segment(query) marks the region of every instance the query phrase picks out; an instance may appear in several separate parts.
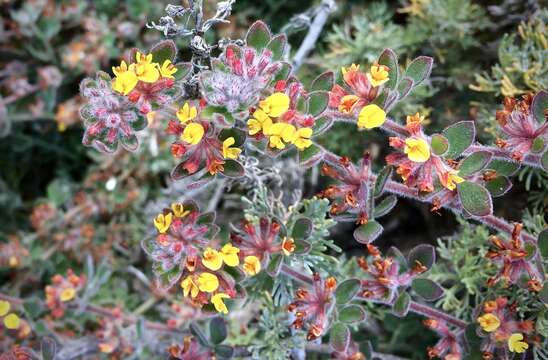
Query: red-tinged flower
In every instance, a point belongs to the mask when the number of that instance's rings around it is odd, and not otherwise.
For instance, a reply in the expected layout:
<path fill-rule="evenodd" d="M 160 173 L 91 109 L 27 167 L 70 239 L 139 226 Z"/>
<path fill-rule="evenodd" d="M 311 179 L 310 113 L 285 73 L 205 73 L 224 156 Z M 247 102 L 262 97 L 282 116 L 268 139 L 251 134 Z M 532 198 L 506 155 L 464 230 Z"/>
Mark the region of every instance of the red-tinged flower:
<path fill-rule="evenodd" d="M 178 88 L 174 87 L 175 81 L 169 78 L 161 78 L 153 83 L 148 83 L 140 81 L 136 87 L 128 94 L 128 98 L 131 102 L 135 103 L 141 114 L 145 115 L 153 110 L 153 108 L 165 106 L 174 101 L 180 91 Z"/>
<path fill-rule="evenodd" d="M 173 345 L 168 348 L 168 352 L 171 356 L 170 359 L 183 360 L 214 360 L 215 358 L 212 353 L 208 348 L 205 348 L 197 341 L 191 336 L 188 336 L 183 339 L 182 345 Z"/>
<path fill-rule="evenodd" d="M 438 334 L 441 338 L 435 346 L 427 348 L 427 355 L 429 359 L 439 358 L 446 360 L 459 360 L 463 359 L 463 349 L 458 338 L 457 334 L 448 327 L 445 321 L 441 320 L 427 319 L 422 322 L 427 327 Z"/>
<path fill-rule="evenodd" d="M 498 358 L 497 356 L 508 353 L 508 351 L 515 353 L 523 353 L 529 348 L 529 344 L 532 340 L 535 327 L 533 321 L 529 320 L 518 320 L 514 304 L 509 304 L 507 298 L 503 297 L 499 297 L 494 300 L 487 301 L 483 304 L 481 314 L 477 317 L 477 321 L 480 328 L 480 335 L 484 338 L 480 347 L 485 357 Z"/>
<path fill-rule="evenodd" d="M 532 290 L 535 288 L 535 281 L 544 278 L 538 268 L 531 259 L 526 247 L 526 242 L 521 239 L 521 233 L 523 225 L 519 223 L 515 223 L 511 238 L 507 240 L 502 239 L 498 236 L 494 235 L 489 238 L 492 244 L 491 249 L 487 252 L 486 257 L 501 266 L 498 273 L 493 277 L 488 280 L 488 284 L 491 286 L 502 280 L 513 285 L 517 283 L 521 275 L 525 274 L 529 279 Z"/>
<path fill-rule="evenodd" d="M 296 291 L 296 298 L 288 307 L 288 311 L 294 313 L 295 319 L 292 325 L 295 329 L 307 329 L 307 340 L 313 340 L 318 338 L 324 334 L 328 327 L 330 315 L 335 302 L 334 295 L 334 291 L 336 287 L 336 282 L 335 278 L 331 277 L 324 280 L 316 272 L 313 276 L 313 284 L 307 288 L 301 288 Z"/>
<path fill-rule="evenodd" d="M 26 248 L 22 246 L 18 236 L 13 235 L 8 237 L 9 242 L 5 243 L 0 243 L 0 267 L 5 267 L 16 268 L 20 266 L 23 261 L 23 259 L 29 256 L 29 252 Z"/>
<path fill-rule="evenodd" d="M 349 68 L 342 67 L 344 85 L 342 86 L 335 84 L 330 92 L 330 97 L 329 106 L 347 114 L 352 113 L 357 109 L 359 109 L 370 103 L 377 96 L 377 89 L 371 86 L 366 73 L 359 71 L 359 65 L 352 64 Z"/>
<path fill-rule="evenodd" d="M 112 315 L 111 317 L 104 317 L 99 320 L 99 328 L 96 332 L 99 352 L 118 358 L 123 358 L 133 354 L 133 348 L 130 343 L 123 335 L 121 330 L 123 327 L 123 322 L 121 309 L 117 307 L 111 311 Z"/>
<path fill-rule="evenodd" d="M 423 117 L 418 114 L 407 117 L 407 121 L 406 128 L 409 134 L 409 137 L 390 137 L 389 142 L 390 146 L 400 151 L 386 155 L 387 164 L 396 166 L 396 172 L 402 179 L 407 186 L 416 188 L 422 192 L 430 192 L 434 191 L 434 176 L 436 176 L 444 188 L 452 193 L 447 193 L 439 200 L 444 204 L 453 200 L 454 196 L 454 192 L 457 184 L 465 180 L 458 175 L 458 170 L 454 169 L 455 164 L 449 162 L 442 157 L 435 154 L 431 151 L 430 144 L 430 139 L 423 131 L 421 124 Z"/>
<path fill-rule="evenodd" d="M 407 271 L 400 273 L 400 265 L 397 260 L 391 257 L 383 258 L 377 247 L 369 244 L 367 248 L 371 258 L 369 261 L 362 257 L 358 259 L 358 264 L 365 273 L 366 279 L 361 280 L 362 290 L 361 296 L 368 299 L 384 303 L 391 304 L 398 293 L 398 288 L 403 287 L 408 287 L 414 278 L 423 273 L 428 269 L 418 261 L 414 264 Z"/>
<path fill-rule="evenodd" d="M 496 144 L 500 147 L 510 151 L 514 160 L 521 161 L 526 154 L 530 153 L 535 143 L 539 143 L 539 148 L 534 150 L 537 152 L 542 152 L 548 142 L 548 123 L 545 118 L 540 122 L 536 120 L 532 112 L 531 105 L 534 98 L 532 94 L 526 94 L 520 102 L 508 97 L 504 99 L 504 110 L 497 111 L 496 118 L 499 124 L 500 129 L 503 134 L 504 139 L 498 139 Z"/>
<path fill-rule="evenodd" d="M 256 256 L 263 264 L 267 262 L 270 254 L 285 252 L 292 249 L 292 245 L 287 238 L 285 242 L 280 235 L 280 225 L 276 220 L 272 220 L 262 217 L 257 225 L 245 220 L 238 228 L 234 228 L 230 235 L 230 238 L 234 245 L 240 248 L 240 256 Z"/>
<path fill-rule="evenodd" d="M 59 318 L 63 316 L 67 304 L 76 298 L 77 292 L 83 288 L 86 282 L 86 275 L 81 275 L 79 276 L 75 275 L 71 269 L 68 269 L 66 277 L 64 277 L 58 274 L 52 277 L 52 284 L 45 287 L 46 299 L 46 306 L 51 310 L 53 318 Z"/>
<path fill-rule="evenodd" d="M 335 161 L 331 161 L 323 165 L 321 169 L 322 174 L 338 180 L 338 184 L 330 186 L 319 194 L 320 197 L 324 197 L 332 200 L 331 211 L 332 216 L 345 216 L 361 224 L 367 223 L 370 215 L 368 207 L 369 199 L 371 195 L 368 190 L 372 184 L 370 184 L 371 179 L 370 160 L 369 154 L 365 154 L 360 163 L 356 166 L 347 157 L 342 157 Z"/>

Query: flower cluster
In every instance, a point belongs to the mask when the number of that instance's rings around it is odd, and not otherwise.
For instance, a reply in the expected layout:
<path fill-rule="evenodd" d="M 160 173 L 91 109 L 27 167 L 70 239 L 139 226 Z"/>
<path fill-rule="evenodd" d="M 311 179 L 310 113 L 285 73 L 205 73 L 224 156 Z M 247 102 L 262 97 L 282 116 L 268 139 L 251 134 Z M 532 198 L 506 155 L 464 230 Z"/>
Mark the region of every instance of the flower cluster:
<path fill-rule="evenodd" d="M 373 300 L 389 304 L 393 302 L 398 293 L 398 288 L 403 287 L 408 287 L 414 278 L 426 271 L 428 268 L 417 260 L 408 270 L 400 273 L 401 266 L 397 260 L 391 257 L 383 258 L 378 248 L 368 243 L 367 249 L 372 258 L 369 262 L 363 257 L 358 258 L 358 265 L 367 274 L 367 279 L 361 280 L 362 291 L 361 296 L 367 299 Z"/>
<path fill-rule="evenodd" d="M 538 121 L 534 116 L 531 108 L 534 97 L 532 94 L 527 94 L 519 101 L 510 97 L 506 97 L 503 102 L 504 109 L 496 112 L 496 119 L 500 126 L 504 139 L 497 139 L 497 145 L 502 148 L 510 151 L 514 160 L 521 161 L 525 155 L 529 153 L 533 150 L 538 153 L 542 152 L 548 142 L 548 123 L 545 118 L 547 114 L 543 114 L 543 121 Z"/>
<path fill-rule="evenodd" d="M 458 175 L 458 170 L 454 169 L 443 157 L 436 155 L 432 152 L 430 143 L 431 139 L 423 132 L 421 123 L 425 120 L 418 113 L 412 116 L 407 116 L 406 126 L 409 136 L 405 138 L 397 137 L 390 137 L 389 142 L 391 146 L 402 152 L 392 153 L 385 157 L 387 164 L 397 166 L 397 172 L 401 177 L 407 186 L 414 187 L 423 192 L 430 192 L 434 191 L 434 176 L 436 176 L 445 189 L 452 191 L 456 189 L 456 184 L 466 181 Z"/>
<path fill-rule="evenodd" d="M 181 279 L 180 285 L 183 291 L 183 295 L 190 298 L 193 305 L 199 307 L 209 304 L 218 312 L 226 314 L 228 310 L 224 300 L 237 297 L 234 278 L 225 270 L 241 265 L 244 272 L 251 276 L 257 274 L 260 270 L 260 264 L 256 257 L 243 255 L 239 248 L 227 243 L 219 248 L 214 247 L 212 240 L 218 232 L 218 227 L 211 223 L 213 219 L 210 214 L 200 214 L 195 204 L 191 203 L 173 203 L 170 209 L 166 209 L 153 220 L 158 234 L 155 239 L 146 240 L 143 244 L 144 249 L 154 260 L 153 270 L 163 286 L 170 287 Z"/>
<path fill-rule="evenodd" d="M 86 282 L 86 275 L 76 276 L 70 268 L 65 277 L 58 274 L 52 277 L 52 284 L 45 287 L 46 301 L 46 305 L 51 311 L 53 317 L 58 318 L 63 317 L 67 303 L 75 299 L 78 291 L 82 289 Z"/>
<path fill-rule="evenodd" d="M 235 114 L 237 118 L 245 116 L 249 107 L 256 104 L 262 91 L 271 83 L 273 77 L 281 68 L 281 63 L 272 59 L 272 52 L 264 48 L 259 54 L 254 48 L 229 46 L 218 60 L 212 62 L 213 71 L 202 71 L 200 78 L 202 94 L 207 103 L 214 106 L 220 106 Z"/>
<path fill-rule="evenodd" d="M 272 254 L 281 253 L 289 255 L 295 251 L 295 243 L 293 238 L 280 236 L 281 225 L 275 220 L 271 220 L 266 218 L 260 218 L 258 226 L 248 221 L 244 221 L 239 228 L 234 229 L 230 235 L 231 241 L 239 247 L 242 255 L 246 256 L 248 260 L 244 266 L 248 266 L 248 272 L 253 273 L 257 273 L 261 268 L 261 263 L 266 264 Z"/>
<path fill-rule="evenodd" d="M 519 223 L 515 223 L 511 239 L 507 240 L 501 239 L 499 236 L 493 235 L 489 238 L 493 246 L 490 249 L 485 256 L 501 266 L 498 273 L 487 281 L 491 287 L 501 279 L 510 284 L 516 284 L 520 278 L 524 273 L 528 278 L 528 284 L 530 289 L 537 292 L 542 288 L 540 281 L 543 277 L 537 266 L 532 260 L 532 256 L 526 247 L 526 243 L 521 239 L 521 232 L 523 225 Z"/>
<path fill-rule="evenodd" d="M 376 98 L 382 89 L 382 85 L 389 81 L 389 73 L 391 69 L 384 65 L 374 64 L 370 68 L 370 70 L 367 74 L 359 70 L 360 66 L 353 64 L 349 67 L 342 67 L 344 86 L 335 84 L 330 93 L 329 104 L 331 108 L 336 108 L 340 113 L 353 115 L 358 111 L 358 117 L 357 124 L 360 129 L 370 129 L 379 127 L 384 124 L 386 117 L 386 113 L 380 106 L 372 103 Z"/>
<path fill-rule="evenodd" d="M 488 301 L 484 303 L 481 315 L 476 318 L 481 329 L 481 335 L 485 337 L 481 347 L 484 359 L 495 359 L 496 350 L 500 349 L 505 352 L 508 350 L 515 353 L 524 353 L 529 347 L 530 339 L 526 338 L 534 332 L 534 323 L 530 320 L 516 320 L 516 312 L 514 307 L 508 303 L 508 299 L 504 297 L 499 297 L 494 300 Z"/>
<path fill-rule="evenodd" d="M 356 167 L 347 157 L 341 157 L 335 162 L 333 161 L 328 164 L 323 164 L 321 168 L 321 174 L 337 180 L 341 183 L 337 185 L 331 185 L 320 193 L 319 196 L 333 200 L 331 207 L 330 213 L 334 216 L 345 213 L 351 216 L 359 224 L 365 224 L 369 221 L 368 200 L 371 195 L 368 190 L 371 172 L 370 167 L 370 155 L 366 153 L 360 162 Z"/>
<path fill-rule="evenodd" d="M 297 329 L 307 328 L 307 340 L 313 340 L 318 338 L 324 334 L 327 329 L 330 314 L 335 303 L 334 293 L 337 283 L 335 278 L 331 277 L 323 280 L 316 272 L 313 276 L 313 283 L 311 287 L 306 289 L 301 288 L 296 291 L 296 299 L 288 305 L 288 311 L 294 312 L 296 318 L 293 322 L 292 326 Z"/>
<path fill-rule="evenodd" d="M 438 334 L 441 338 L 435 346 L 427 348 L 427 354 L 429 359 L 439 358 L 446 360 L 461 360 L 463 357 L 463 349 L 457 336 L 448 326 L 444 320 L 426 319 L 423 322 L 427 327 Z"/>
<path fill-rule="evenodd" d="M 118 359 L 132 354 L 133 348 L 120 332 L 120 330 L 123 324 L 122 313 L 121 309 L 117 307 L 111 311 L 113 317 L 105 318 L 101 318 L 99 324 L 100 328 L 96 331 L 96 335 L 99 341 L 98 346 L 100 352 L 111 356 L 115 355 Z"/>
<path fill-rule="evenodd" d="M 168 125 L 167 131 L 169 134 L 178 136 L 178 140 L 173 143 L 171 147 L 171 151 L 172 155 L 180 160 L 180 164 L 174 169 L 173 174 L 177 177 L 183 174 L 194 174 L 202 167 L 204 162 L 206 168 L 211 175 L 224 171 L 224 164 L 229 160 L 237 159 L 242 150 L 238 147 L 243 143 L 243 136 L 236 130 L 229 130 L 221 131 L 220 127 L 215 122 L 202 117 L 203 105 L 197 107 L 187 102 L 175 114 L 177 120 L 171 120 Z"/>

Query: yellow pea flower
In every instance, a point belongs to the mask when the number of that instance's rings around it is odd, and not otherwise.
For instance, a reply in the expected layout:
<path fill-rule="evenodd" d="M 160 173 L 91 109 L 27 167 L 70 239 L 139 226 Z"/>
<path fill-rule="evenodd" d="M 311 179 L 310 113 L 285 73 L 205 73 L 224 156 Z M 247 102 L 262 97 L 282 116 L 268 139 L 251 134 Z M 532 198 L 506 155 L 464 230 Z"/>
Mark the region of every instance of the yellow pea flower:
<path fill-rule="evenodd" d="M 443 175 L 441 181 L 442 185 L 451 191 L 455 190 L 457 184 L 461 183 L 465 181 L 465 179 L 457 175 L 459 171 L 451 170 L 450 171 Z"/>
<path fill-rule="evenodd" d="M 178 69 L 172 64 L 170 60 L 165 60 L 160 68 L 159 63 L 158 65 L 158 69 L 162 77 L 167 78 L 174 79 L 174 78 L 173 74 L 177 72 Z"/>
<path fill-rule="evenodd" d="M 137 63 L 130 65 L 129 69 L 134 71 L 137 78 L 141 81 L 149 83 L 153 83 L 157 81 L 160 77 L 160 73 L 157 68 L 157 64 L 152 62 L 152 54 L 145 55 L 138 52 L 136 54 L 136 59 Z"/>
<path fill-rule="evenodd" d="M 181 286 L 183 289 L 183 295 L 186 297 L 190 294 L 191 297 L 194 298 L 198 295 L 199 291 L 198 285 L 195 283 L 193 278 L 190 274 L 181 282 Z"/>
<path fill-rule="evenodd" d="M 247 124 L 249 129 L 249 135 L 255 135 L 261 131 L 264 133 L 273 123 L 270 117 L 261 109 L 257 109 L 253 114 L 253 118 L 248 120 Z"/>
<path fill-rule="evenodd" d="M 357 65 L 353 63 L 351 66 L 344 68 L 346 67 L 341 67 L 341 71 L 343 75 L 345 75 L 349 72 L 355 72 L 359 70 L 360 65 Z"/>
<path fill-rule="evenodd" d="M 235 144 L 235 140 L 234 137 L 229 137 L 223 141 L 223 157 L 229 159 L 235 159 L 238 157 L 242 150 L 240 148 L 234 147 L 230 147 Z"/>
<path fill-rule="evenodd" d="M 184 210 L 184 208 L 183 204 L 179 203 L 172 203 L 171 205 L 171 209 L 175 217 L 182 218 L 186 216 L 190 213 L 190 210 Z"/>
<path fill-rule="evenodd" d="M 20 319 L 16 314 L 10 313 L 12 314 L 8 314 L 3 320 L 4 325 L 7 329 L 14 330 L 19 328 L 20 324 Z"/>
<path fill-rule="evenodd" d="M 261 269 L 261 264 L 259 258 L 255 256 L 246 256 L 244 259 L 243 268 L 244 272 L 249 275 L 253 276 L 259 273 Z"/>
<path fill-rule="evenodd" d="M 491 332 L 495 331 L 499 328 L 500 324 L 500 322 L 499 318 L 495 315 L 490 313 L 488 313 L 481 316 L 477 319 L 479 324 L 483 330 L 487 332 Z"/>
<path fill-rule="evenodd" d="M 126 62 L 122 60 L 121 64 L 116 67 L 111 67 L 115 77 L 112 82 L 112 86 L 113 90 L 124 95 L 126 95 L 133 90 L 139 81 L 136 74 L 131 70 L 133 69 L 130 65 L 129 69 Z"/>
<path fill-rule="evenodd" d="M 210 293 L 214 292 L 219 286 L 219 281 L 216 275 L 206 272 L 202 273 L 198 276 L 197 284 L 200 291 Z"/>
<path fill-rule="evenodd" d="M 290 100 L 288 96 L 284 93 L 280 92 L 276 92 L 269 96 L 265 99 L 259 102 L 260 107 L 268 116 L 273 117 L 278 117 L 285 113 L 289 109 Z"/>
<path fill-rule="evenodd" d="M 163 234 L 166 233 L 169 228 L 171 224 L 173 219 L 173 214 L 171 213 L 166 214 L 168 215 L 161 214 L 157 215 L 157 216 L 154 220 L 154 224 L 159 233 Z"/>
<path fill-rule="evenodd" d="M 354 108 L 355 104 L 359 101 L 359 97 L 355 95 L 346 95 L 342 97 L 338 106 L 338 110 L 343 113 L 347 114 L 351 112 Z"/>
<path fill-rule="evenodd" d="M 511 352 L 522 353 L 529 348 L 529 346 L 524 340 L 523 342 L 524 337 L 523 334 L 519 333 L 513 333 L 508 339 L 508 347 Z"/>
<path fill-rule="evenodd" d="M 3 316 L 5 316 L 9 311 L 11 307 L 11 305 L 8 301 L 0 300 L 0 317 Z"/>
<path fill-rule="evenodd" d="M 183 106 L 183 107 L 178 110 L 176 114 L 177 118 L 179 119 L 180 123 L 185 123 L 197 117 L 197 108 L 194 106 L 190 107 L 188 102 L 186 102 Z"/>
<path fill-rule="evenodd" d="M 420 163 L 425 162 L 430 158 L 430 151 L 428 143 L 424 140 L 419 138 L 409 138 L 405 140 L 404 152 L 408 157 L 411 161 Z"/>
<path fill-rule="evenodd" d="M 240 250 L 239 248 L 235 247 L 232 244 L 228 243 L 221 248 L 221 253 L 225 264 L 232 267 L 239 265 L 239 258 L 238 254 Z"/>
<path fill-rule="evenodd" d="M 194 145 L 198 144 L 201 140 L 205 132 L 204 128 L 201 124 L 197 123 L 189 123 L 185 128 L 181 137 L 182 140 L 192 145 Z"/>
<path fill-rule="evenodd" d="M 385 83 L 389 80 L 389 72 L 388 74 L 389 68 L 386 66 L 377 64 L 373 64 L 370 69 L 370 73 L 367 73 L 367 77 L 369 81 L 372 85 L 373 87 L 377 87 Z"/>
<path fill-rule="evenodd" d="M 217 293 L 211 297 L 211 302 L 219 313 L 228 314 L 228 310 L 223 300 L 223 299 L 230 298 L 229 294 L 223 293 Z"/>
<path fill-rule="evenodd" d="M 285 238 L 283 239 L 281 247 L 284 254 L 284 255 L 288 256 L 292 254 L 294 252 L 295 248 L 295 243 L 294 239 L 285 237 L 287 238 Z"/>
<path fill-rule="evenodd" d="M 296 131 L 294 136 L 293 143 L 298 149 L 302 151 L 303 150 L 308 147 L 312 145 L 312 140 L 311 142 L 310 138 L 312 135 L 313 131 L 311 128 L 305 127 L 307 128 L 301 128 Z"/>
<path fill-rule="evenodd" d="M 379 127 L 384 124 L 386 118 L 386 114 L 384 110 L 375 104 L 370 104 L 363 107 L 360 111 L 357 124 L 359 129 L 370 129 Z"/>
<path fill-rule="evenodd" d="M 60 294 L 60 299 L 62 302 L 66 302 L 70 301 L 74 299 L 76 294 L 76 290 L 74 288 L 70 287 L 62 290 L 62 291 Z"/>
<path fill-rule="evenodd" d="M 275 123 L 267 129 L 265 133 L 269 138 L 270 147 L 281 149 L 285 148 L 284 142 L 289 143 L 293 141 L 295 137 L 296 130 L 294 126 L 290 124 L 286 123 Z"/>
<path fill-rule="evenodd" d="M 203 255 L 202 260 L 203 265 L 207 268 L 214 271 L 218 270 L 222 267 L 223 259 L 220 253 L 214 249 L 207 247 L 204 251 Z"/>

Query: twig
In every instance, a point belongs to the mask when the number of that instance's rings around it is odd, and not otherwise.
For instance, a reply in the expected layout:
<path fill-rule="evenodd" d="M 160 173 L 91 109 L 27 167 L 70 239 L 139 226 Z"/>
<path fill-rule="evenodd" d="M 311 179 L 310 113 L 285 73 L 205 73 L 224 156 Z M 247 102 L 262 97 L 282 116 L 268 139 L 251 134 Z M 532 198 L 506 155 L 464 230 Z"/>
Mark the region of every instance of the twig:
<path fill-rule="evenodd" d="M 334 0 L 322 0 L 322 1 L 306 35 L 295 55 L 292 62 L 293 66 L 292 71 L 294 73 L 298 71 L 304 60 L 315 46 L 321 32 L 329 16 L 335 10 L 335 4 Z"/>

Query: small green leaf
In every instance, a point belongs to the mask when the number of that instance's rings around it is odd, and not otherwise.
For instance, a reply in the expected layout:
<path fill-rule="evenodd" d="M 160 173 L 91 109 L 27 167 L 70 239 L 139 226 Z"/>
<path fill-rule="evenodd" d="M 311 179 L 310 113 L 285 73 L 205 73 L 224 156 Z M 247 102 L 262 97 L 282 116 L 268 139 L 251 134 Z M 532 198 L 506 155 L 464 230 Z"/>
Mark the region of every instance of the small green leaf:
<path fill-rule="evenodd" d="M 41 340 L 40 348 L 41 346 L 41 356 L 42 354 L 41 360 L 54 360 L 55 356 L 57 352 L 57 345 L 55 341 L 51 338 L 50 337 L 46 337 Z"/>
<path fill-rule="evenodd" d="M 395 301 L 392 307 L 392 311 L 396 316 L 400 317 L 404 317 L 407 315 L 411 301 L 411 298 L 408 293 L 404 291 L 398 297 Z"/>
<path fill-rule="evenodd" d="M 537 93 L 533 99 L 531 107 L 532 107 L 532 112 L 536 120 L 541 124 L 545 122 L 546 120 L 545 112 L 548 107 L 548 92 L 543 90 Z"/>
<path fill-rule="evenodd" d="M 425 244 L 420 244 L 413 248 L 410 252 L 408 258 L 408 262 L 411 267 L 414 266 L 417 261 L 421 264 L 425 266 L 429 269 L 434 265 L 436 257 L 435 253 L 435 249 L 433 246 Z"/>
<path fill-rule="evenodd" d="M 388 88 L 394 90 L 399 82 L 399 75 L 400 70 L 398 65 L 398 61 L 397 57 L 395 53 L 392 49 L 385 49 L 381 54 L 378 59 L 378 64 L 387 66 L 389 69 L 389 81 L 384 85 Z"/>
<path fill-rule="evenodd" d="M 512 187 L 512 182 L 505 176 L 498 176 L 490 180 L 485 183 L 485 187 L 490 193 L 492 197 L 498 197 L 503 195 L 507 193 Z"/>
<path fill-rule="evenodd" d="M 275 277 L 279 274 L 281 267 L 283 263 L 283 255 L 279 253 L 277 253 L 272 255 L 266 269 L 267 272 L 270 276 Z"/>
<path fill-rule="evenodd" d="M 38 318 L 44 310 L 42 304 L 39 300 L 38 298 L 33 297 L 29 299 L 28 299 L 23 302 L 23 308 L 27 317 L 28 318 L 33 320 Z"/>
<path fill-rule="evenodd" d="M 404 76 L 411 78 L 414 82 L 413 87 L 420 85 L 423 81 L 429 77 L 432 69 L 433 62 L 433 58 L 426 56 L 419 56 L 411 62 L 407 68 Z"/>
<path fill-rule="evenodd" d="M 449 159 L 453 159 L 461 155 L 473 142 L 475 138 L 475 126 L 473 121 L 462 121 L 452 125 L 448 127 L 443 131 L 443 135 L 447 138 L 449 145 L 447 152 L 444 156 Z"/>
<path fill-rule="evenodd" d="M 347 323 L 354 323 L 363 321 L 366 317 L 366 314 L 362 307 L 358 305 L 348 305 L 339 310 L 338 314 L 338 318 L 340 322 Z"/>
<path fill-rule="evenodd" d="M 428 301 L 433 301 L 439 299 L 443 294 L 443 290 L 438 284 L 431 280 L 424 278 L 413 279 L 412 288 L 417 294 L 423 298 Z"/>
<path fill-rule="evenodd" d="M 540 136 L 538 136 L 538 137 L 534 139 L 531 149 L 531 152 L 536 154 L 541 152 L 545 149 L 546 143 L 544 139 Z"/>
<path fill-rule="evenodd" d="M 246 44 L 251 47 L 259 51 L 265 48 L 270 41 L 271 37 L 270 31 L 268 27 L 263 21 L 257 21 L 251 25 L 246 36 Z"/>
<path fill-rule="evenodd" d="M 324 91 L 314 91 L 309 94 L 308 101 L 308 113 L 315 117 L 322 113 L 327 108 L 329 101 L 329 96 L 328 92 Z"/>
<path fill-rule="evenodd" d="M 330 338 L 329 342 L 331 347 L 336 351 L 342 352 L 346 351 L 350 341 L 351 336 L 350 331 L 347 326 L 341 323 L 335 323 L 332 327 L 330 331 Z"/>
<path fill-rule="evenodd" d="M 242 165 L 238 162 L 234 160 L 225 160 L 225 162 L 223 165 L 224 170 L 223 168 L 222 174 L 227 177 L 232 178 L 237 178 L 242 177 L 245 171 Z"/>
<path fill-rule="evenodd" d="M 517 162 L 508 160 L 498 159 L 493 159 L 486 168 L 496 171 L 497 175 L 507 176 L 511 176 L 515 174 L 519 169 L 521 165 Z"/>
<path fill-rule="evenodd" d="M 379 223 L 374 220 L 370 220 L 365 224 L 361 225 L 355 230 L 353 234 L 355 239 L 360 243 L 367 244 L 373 242 L 377 237 L 381 235 L 383 228 Z"/>
<path fill-rule="evenodd" d="M 433 134 L 431 138 L 431 147 L 434 154 L 440 156 L 444 155 L 447 151 L 449 147 L 449 143 L 446 137 L 440 134 Z"/>
<path fill-rule="evenodd" d="M 348 279 L 340 283 L 337 287 L 335 292 L 336 304 L 345 304 L 354 298 L 361 288 L 361 284 L 360 280 L 351 278 L 353 279 Z"/>
<path fill-rule="evenodd" d="M 385 186 L 387 181 L 389 180 L 391 176 L 393 171 L 393 167 L 391 166 L 385 166 L 379 173 L 375 181 L 374 196 L 376 198 L 382 195 Z"/>
<path fill-rule="evenodd" d="M 214 349 L 215 355 L 216 355 L 218 359 L 229 359 L 233 357 L 234 355 L 234 348 L 230 346 L 226 345 L 216 345 Z"/>
<path fill-rule="evenodd" d="M 484 168 L 490 161 L 492 157 L 492 153 L 488 151 L 478 151 L 473 153 L 461 161 L 459 168 L 459 176 L 468 176 L 476 173 Z"/>
<path fill-rule="evenodd" d="M 378 218 L 383 216 L 387 214 L 394 208 L 398 201 L 396 196 L 394 195 L 390 195 L 385 198 L 379 203 L 375 205 L 374 212 L 374 218 Z"/>
<path fill-rule="evenodd" d="M 466 181 L 457 185 L 457 190 L 461 204 L 467 212 L 474 216 L 486 216 L 492 214 L 492 201 L 489 192 L 483 187 L 477 184 Z"/>
<path fill-rule="evenodd" d="M 317 136 L 323 133 L 327 130 L 333 125 L 334 121 L 333 117 L 329 116 L 322 116 L 316 119 L 315 120 L 314 124 L 312 127 L 314 136 Z"/>
<path fill-rule="evenodd" d="M 334 83 L 334 74 L 332 71 L 328 71 L 321 74 L 313 80 L 309 91 L 313 92 L 314 91 L 331 91 L 333 87 Z"/>
<path fill-rule="evenodd" d="M 400 82 L 398 85 L 398 90 L 397 88 L 398 94 L 398 100 L 402 100 L 403 99 L 409 94 L 412 89 L 414 85 L 414 84 L 413 80 L 408 77 L 404 77 Z"/>
<path fill-rule="evenodd" d="M 176 45 L 175 45 L 174 41 L 170 40 L 163 40 L 151 48 L 150 52 L 153 56 L 153 62 L 159 63 L 161 67 L 165 60 L 169 60 L 173 62 L 177 53 Z"/>
<path fill-rule="evenodd" d="M 215 317 L 210 321 L 209 326 L 210 338 L 213 344 L 220 344 L 226 339 L 227 335 L 227 330 L 226 321 L 221 317 Z"/>
<path fill-rule="evenodd" d="M 285 54 L 287 41 L 287 36 L 284 34 L 280 34 L 278 35 L 273 37 L 268 44 L 267 48 L 272 51 L 272 59 L 275 60 L 281 60 Z"/>
<path fill-rule="evenodd" d="M 186 77 L 190 73 L 193 68 L 192 64 L 189 62 L 183 62 L 173 65 L 177 68 L 177 72 L 172 75 L 174 76 L 176 80 L 180 80 Z"/>
<path fill-rule="evenodd" d="M 313 224 L 312 226 L 312 222 L 309 218 L 301 217 L 297 219 L 293 227 L 291 236 L 294 240 L 298 240 L 307 238 L 310 234 L 312 230 Z"/>
<path fill-rule="evenodd" d="M 282 61 L 280 70 L 276 73 L 272 81 L 274 83 L 280 80 L 286 80 L 291 72 L 292 68 L 292 65 L 286 62 Z"/>
<path fill-rule="evenodd" d="M 540 253 L 543 258 L 548 258 L 548 229 L 545 229 L 539 234 L 538 239 L 538 246 Z"/>

